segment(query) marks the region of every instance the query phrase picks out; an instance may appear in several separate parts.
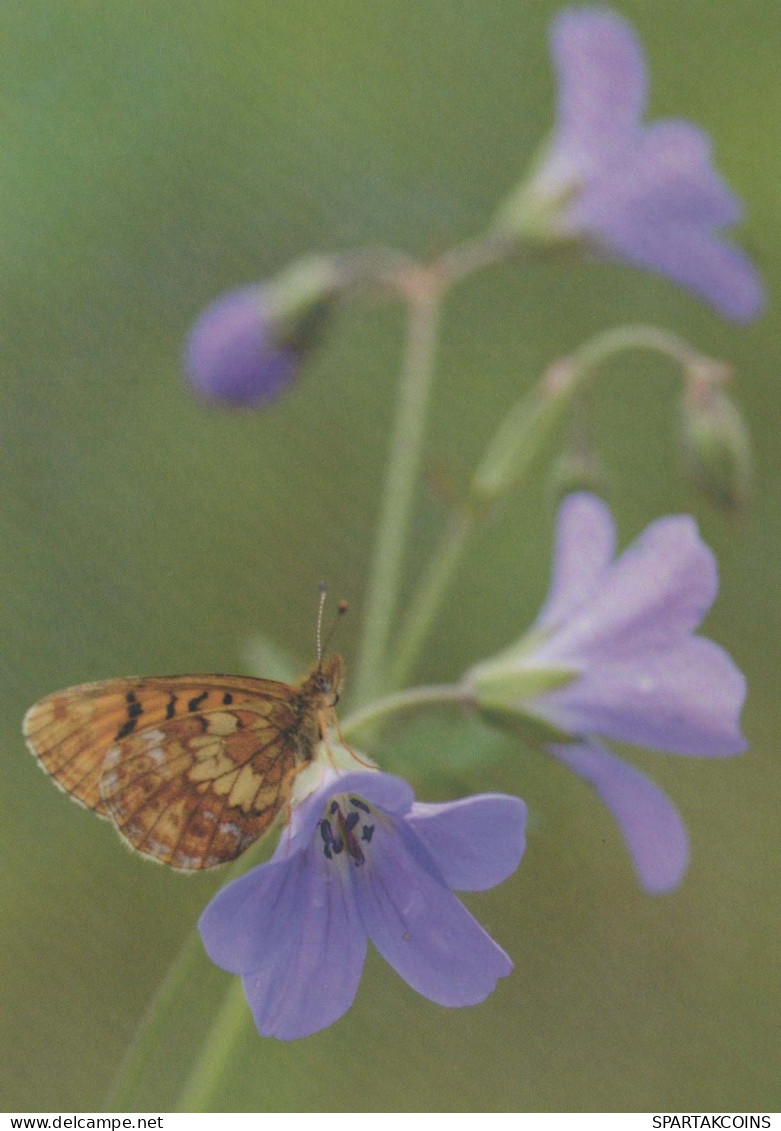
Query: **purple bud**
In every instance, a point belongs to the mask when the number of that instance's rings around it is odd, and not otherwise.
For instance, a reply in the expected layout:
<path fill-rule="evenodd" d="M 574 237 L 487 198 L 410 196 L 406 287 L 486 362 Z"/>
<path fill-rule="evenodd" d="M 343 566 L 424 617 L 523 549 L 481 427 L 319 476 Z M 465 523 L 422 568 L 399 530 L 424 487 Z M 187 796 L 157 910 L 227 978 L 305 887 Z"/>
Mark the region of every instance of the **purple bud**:
<path fill-rule="evenodd" d="M 266 289 L 263 285 L 252 285 L 225 294 L 210 305 L 201 315 L 191 330 L 185 349 L 185 366 L 188 377 L 195 390 L 204 396 L 242 406 L 263 404 L 274 398 L 293 380 L 301 360 L 299 351 L 291 345 L 275 345 Z"/>
<path fill-rule="evenodd" d="M 192 328 L 185 350 L 185 366 L 191 385 L 202 395 L 239 406 L 261 406 L 272 400 L 293 380 L 301 363 L 317 342 L 337 296 L 346 284 L 338 257 L 312 255 L 294 262 L 278 275 L 261 284 L 254 284 L 225 294 L 206 309 Z"/>

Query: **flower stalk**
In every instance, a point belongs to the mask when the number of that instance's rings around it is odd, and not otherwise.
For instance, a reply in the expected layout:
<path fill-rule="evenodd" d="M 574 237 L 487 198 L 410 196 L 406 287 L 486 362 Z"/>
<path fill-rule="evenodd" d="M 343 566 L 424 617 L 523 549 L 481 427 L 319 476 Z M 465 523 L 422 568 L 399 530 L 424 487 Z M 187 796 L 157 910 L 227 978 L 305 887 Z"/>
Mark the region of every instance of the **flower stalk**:
<path fill-rule="evenodd" d="M 409 277 L 409 320 L 404 363 L 376 536 L 370 566 L 355 689 L 358 704 L 369 703 L 384 685 L 384 668 L 393 620 L 396 612 L 414 502 L 422 461 L 422 450 L 433 379 L 433 363 L 441 301 L 440 291 L 435 278 L 423 270 Z"/>

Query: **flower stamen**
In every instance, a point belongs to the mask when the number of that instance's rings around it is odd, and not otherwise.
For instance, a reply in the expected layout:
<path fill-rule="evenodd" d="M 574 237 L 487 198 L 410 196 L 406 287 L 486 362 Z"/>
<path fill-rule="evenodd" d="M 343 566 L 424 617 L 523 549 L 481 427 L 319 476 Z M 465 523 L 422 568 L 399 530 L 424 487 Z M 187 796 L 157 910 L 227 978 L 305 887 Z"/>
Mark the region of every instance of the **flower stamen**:
<path fill-rule="evenodd" d="M 333 799 L 328 807 L 327 814 L 320 822 L 320 833 L 323 843 L 323 853 L 330 860 L 345 851 L 358 868 L 365 863 L 366 858 L 359 841 L 367 844 L 371 841 L 375 825 L 364 818 L 372 814 L 371 806 L 356 797 L 345 798 Z"/>

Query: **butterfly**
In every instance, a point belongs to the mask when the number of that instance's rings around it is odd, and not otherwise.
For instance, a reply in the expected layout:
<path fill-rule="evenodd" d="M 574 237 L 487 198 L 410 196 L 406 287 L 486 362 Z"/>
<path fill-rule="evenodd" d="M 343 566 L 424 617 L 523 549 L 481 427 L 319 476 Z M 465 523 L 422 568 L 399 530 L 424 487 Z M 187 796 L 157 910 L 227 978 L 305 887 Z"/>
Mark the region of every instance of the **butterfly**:
<path fill-rule="evenodd" d="M 27 743 L 42 769 L 72 798 L 113 823 L 123 838 L 139 852 L 178 869 L 192 871 L 216 866 L 235 858 L 266 832 L 288 805 L 296 774 L 312 760 L 316 747 L 335 723 L 335 709 L 343 679 L 343 659 L 336 653 L 318 662 L 297 685 L 242 676 L 204 675 L 123 678 L 84 684 L 46 696 L 28 709 L 22 726 Z"/>

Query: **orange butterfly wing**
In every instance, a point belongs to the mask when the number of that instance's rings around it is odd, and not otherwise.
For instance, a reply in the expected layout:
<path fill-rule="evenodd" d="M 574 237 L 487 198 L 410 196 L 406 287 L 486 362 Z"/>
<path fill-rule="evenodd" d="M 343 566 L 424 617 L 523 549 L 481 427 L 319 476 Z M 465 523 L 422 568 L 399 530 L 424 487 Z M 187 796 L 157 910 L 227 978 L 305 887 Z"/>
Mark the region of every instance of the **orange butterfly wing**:
<path fill-rule="evenodd" d="M 42 698 L 25 715 L 24 734 L 42 769 L 73 798 L 111 821 L 135 849 L 175 868 L 190 870 L 208 868 L 235 858 L 268 829 L 288 801 L 297 768 L 311 757 L 312 713 L 306 682 L 299 686 L 245 677 L 207 675 L 119 679 L 82 685 Z"/>

